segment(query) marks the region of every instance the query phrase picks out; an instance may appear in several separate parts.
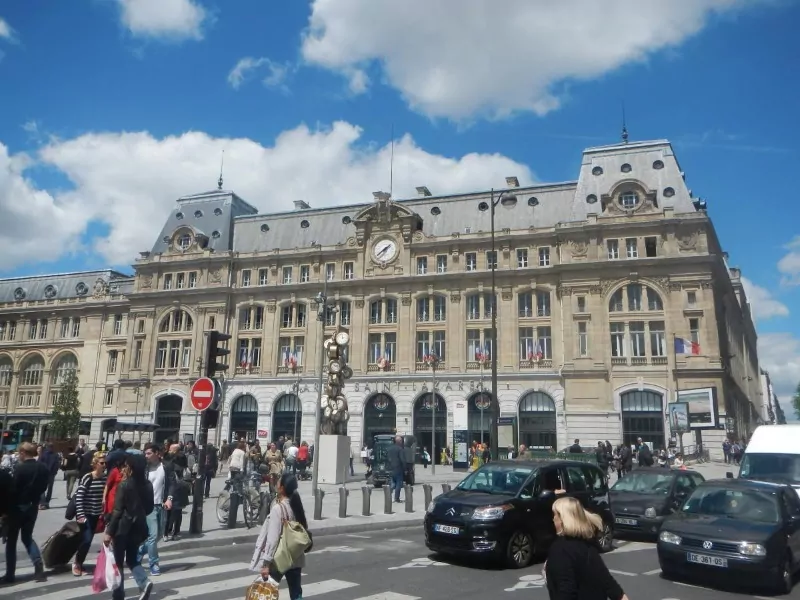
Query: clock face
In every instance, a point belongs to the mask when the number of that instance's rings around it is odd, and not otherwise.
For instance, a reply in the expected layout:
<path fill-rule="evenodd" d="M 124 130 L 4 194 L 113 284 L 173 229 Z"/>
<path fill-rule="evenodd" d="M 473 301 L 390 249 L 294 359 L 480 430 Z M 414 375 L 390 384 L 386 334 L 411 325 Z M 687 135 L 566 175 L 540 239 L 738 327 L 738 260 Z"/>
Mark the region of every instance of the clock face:
<path fill-rule="evenodd" d="M 390 262 L 397 256 L 398 250 L 397 244 L 394 240 L 388 239 L 382 239 L 373 245 L 373 256 L 376 261 L 381 262 Z"/>
<path fill-rule="evenodd" d="M 346 346 L 349 342 L 350 338 L 348 332 L 341 331 L 336 334 L 336 343 L 340 346 Z"/>

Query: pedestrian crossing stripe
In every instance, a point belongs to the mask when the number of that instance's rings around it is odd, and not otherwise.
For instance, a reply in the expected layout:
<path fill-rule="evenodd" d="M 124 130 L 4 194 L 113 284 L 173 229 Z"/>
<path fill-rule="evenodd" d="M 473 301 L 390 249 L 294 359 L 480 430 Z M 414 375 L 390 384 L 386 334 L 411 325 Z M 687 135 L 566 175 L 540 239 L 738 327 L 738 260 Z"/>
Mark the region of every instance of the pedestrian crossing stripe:
<path fill-rule="evenodd" d="M 62 570 L 54 574 L 50 571 L 47 583 L 41 583 L 30 581 L 14 585 L 11 589 L 16 592 L 21 592 L 36 589 L 45 589 L 53 585 L 85 581 L 90 588 L 92 577 L 86 576 L 79 578 L 73 576 L 70 570 Z M 171 553 L 161 553 L 160 560 L 169 556 L 180 554 L 186 557 L 184 561 L 173 561 L 171 570 L 158 578 L 163 580 L 165 576 L 178 574 L 185 576 L 198 572 L 194 568 L 180 569 L 180 564 L 197 565 L 220 561 L 219 557 L 203 556 L 186 556 L 185 552 L 177 552 Z M 33 567 L 22 570 L 17 570 L 16 577 L 20 578 L 26 574 L 33 576 Z M 87 567 L 92 566 L 94 560 L 85 562 Z M 126 578 L 131 572 L 125 567 Z"/>

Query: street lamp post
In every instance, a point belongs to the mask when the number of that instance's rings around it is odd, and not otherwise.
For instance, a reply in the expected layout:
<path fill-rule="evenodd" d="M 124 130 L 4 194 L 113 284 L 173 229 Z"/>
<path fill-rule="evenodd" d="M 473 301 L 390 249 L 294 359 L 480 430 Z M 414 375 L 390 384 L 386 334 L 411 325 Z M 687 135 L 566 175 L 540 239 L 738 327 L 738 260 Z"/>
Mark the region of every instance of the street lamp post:
<path fill-rule="evenodd" d="M 302 412 L 302 403 L 300 400 L 300 372 L 297 368 L 297 376 L 296 381 L 294 386 L 295 390 L 295 397 L 298 402 L 298 406 L 294 413 L 293 440 L 297 443 L 298 436 L 297 433 L 297 424 L 298 412 Z"/>
<path fill-rule="evenodd" d="M 481 202 L 478 207 L 481 212 L 490 211 L 490 219 L 491 249 L 492 256 L 491 269 L 491 300 L 492 304 L 491 327 L 492 344 L 490 357 L 491 365 L 491 377 L 492 399 L 490 431 L 490 442 L 492 446 L 492 453 L 497 457 L 499 407 L 498 384 L 497 339 L 497 320 L 496 279 L 497 255 L 495 240 L 495 216 L 497 204 L 510 208 L 517 204 L 517 196 L 509 190 L 496 190 L 492 189 L 490 193 L 490 203 Z"/>
<path fill-rule="evenodd" d="M 12 399 L 12 392 L 11 387 L 13 375 L 9 370 L 7 380 L 9 390 L 8 395 L 6 399 L 6 403 L 3 422 L 3 428 L 0 434 L 0 448 L 2 450 L 5 439 L 5 434 L 8 429 L 9 415 L 9 409 Z M 10 437 L 10 430 L 9 435 Z"/>
<path fill-rule="evenodd" d="M 318 305 L 317 314 L 317 318 L 320 323 L 320 338 L 318 346 L 319 355 L 318 368 L 318 391 L 315 415 L 314 446 L 314 453 L 312 465 L 312 495 L 316 498 L 318 487 L 318 478 L 319 462 L 318 458 L 322 410 L 322 401 L 324 382 L 324 368 L 326 352 L 323 346 L 324 338 L 325 319 L 327 310 L 327 273 L 323 273 L 324 281 L 322 292 L 317 294 L 316 299 Z"/>
<path fill-rule="evenodd" d="M 439 357 L 435 354 L 431 353 L 426 358 L 426 362 L 431 366 L 432 372 L 431 404 L 432 418 L 432 431 L 431 454 L 431 474 L 435 476 L 436 446 L 436 393 L 436 370 L 440 361 Z"/>

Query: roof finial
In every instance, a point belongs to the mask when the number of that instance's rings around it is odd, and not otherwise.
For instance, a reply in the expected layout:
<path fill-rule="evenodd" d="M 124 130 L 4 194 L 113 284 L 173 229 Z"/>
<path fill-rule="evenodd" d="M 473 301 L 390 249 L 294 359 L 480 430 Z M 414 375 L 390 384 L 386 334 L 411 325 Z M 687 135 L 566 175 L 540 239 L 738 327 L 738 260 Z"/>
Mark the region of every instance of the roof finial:
<path fill-rule="evenodd" d="M 628 131 L 626 126 L 626 122 L 625 105 L 623 100 L 622 107 L 622 131 L 621 136 L 623 144 L 627 144 L 629 136 Z"/>
<path fill-rule="evenodd" d="M 218 181 L 218 190 L 222 190 L 223 186 L 223 178 L 224 156 L 224 148 L 222 151 L 221 160 L 220 173 Z"/>

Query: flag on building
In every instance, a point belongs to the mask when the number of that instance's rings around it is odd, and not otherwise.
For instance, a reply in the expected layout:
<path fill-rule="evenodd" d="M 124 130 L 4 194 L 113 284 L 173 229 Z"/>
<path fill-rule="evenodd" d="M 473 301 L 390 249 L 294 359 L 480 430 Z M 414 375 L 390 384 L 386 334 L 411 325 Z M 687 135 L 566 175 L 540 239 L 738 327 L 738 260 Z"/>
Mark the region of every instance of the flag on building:
<path fill-rule="evenodd" d="M 385 352 L 384 357 L 387 363 L 391 363 L 392 358 L 390 345 L 388 343 L 385 347 Z"/>
<path fill-rule="evenodd" d="M 543 352 L 542 347 L 537 339 L 534 346 L 533 351 L 534 360 L 541 360 L 543 356 Z"/>
<path fill-rule="evenodd" d="M 247 366 L 248 360 L 248 350 L 246 346 L 242 346 L 240 350 L 240 367 L 244 368 Z"/>
<path fill-rule="evenodd" d="M 699 343 L 677 337 L 674 338 L 674 347 L 676 355 L 700 355 L 700 347 Z"/>

